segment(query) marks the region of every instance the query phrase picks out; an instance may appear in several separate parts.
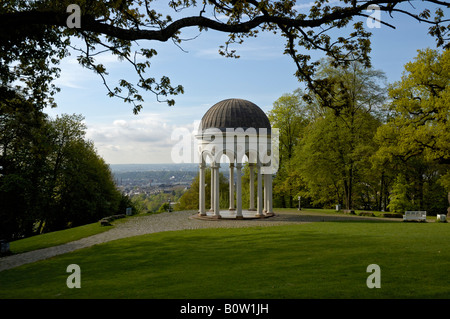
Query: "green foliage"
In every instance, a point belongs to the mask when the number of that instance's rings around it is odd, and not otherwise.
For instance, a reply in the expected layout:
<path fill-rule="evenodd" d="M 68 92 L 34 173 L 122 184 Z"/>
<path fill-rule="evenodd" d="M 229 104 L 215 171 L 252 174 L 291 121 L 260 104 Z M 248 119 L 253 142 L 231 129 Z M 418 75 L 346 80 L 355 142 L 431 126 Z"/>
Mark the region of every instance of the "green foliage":
<path fill-rule="evenodd" d="M 447 212 L 447 208 L 449 205 L 448 198 L 449 197 L 445 196 L 446 192 L 446 187 L 442 186 L 440 182 L 443 178 L 437 174 L 431 174 L 423 184 L 423 199 L 421 203 L 421 207 L 425 209 L 429 215 L 446 214 Z"/>
<path fill-rule="evenodd" d="M 182 29 L 195 27 L 202 33 L 210 29 L 227 34 L 227 40 L 218 50 L 221 55 L 235 58 L 239 57 L 234 46 L 243 43 L 245 38 L 256 37 L 263 32 L 278 33 L 285 39 L 285 51 L 295 62 L 297 77 L 326 100 L 330 93 L 324 84 L 328 81 L 314 80 L 314 74 L 320 62 L 311 60 L 310 50 L 318 50 L 333 60 L 333 66 L 348 66 L 353 60 L 370 67 L 371 35 L 363 26 L 367 15 L 366 8 L 372 1 L 361 1 L 350 4 L 349 0 L 332 2 L 325 0 L 316 0 L 307 12 L 290 0 L 266 1 L 231 1 L 227 0 L 205 1 L 200 5 L 195 1 L 171 1 L 156 5 L 154 1 L 128 0 L 94 1 L 74 1 L 80 7 L 80 28 L 70 28 L 67 24 L 67 7 L 74 2 L 68 0 L 52 1 L 48 0 L 32 1 L 3 0 L 0 9 L 0 82 L 2 86 L 21 81 L 24 86 L 24 92 L 40 107 L 53 103 L 53 96 L 59 89 L 51 82 L 59 76 L 60 70 L 56 66 L 60 60 L 71 54 L 76 54 L 79 64 L 97 74 L 105 85 L 108 96 L 119 98 L 132 105 L 135 114 L 142 109 L 144 100 L 141 90 L 152 93 L 169 105 L 176 103 L 171 97 L 185 92 L 181 85 L 173 85 L 168 77 L 163 74 L 160 79 L 148 76 L 152 58 L 158 53 L 151 47 L 153 42 L 165 43 L 168 39 L 179 45 L 183 40 L 181 35 Z M 425 0 L 428 9 L 418 10 L 413 6 L 394 7 L 408 0 L 399 0 L 393 6 L 391 1 L 377 2 L 381 11 L 406 15 L 410 18 L 430 23 L 429 34 L 436 38 L 438 46 L 449 47 L 447 35 L 449 28 L 442 9 L 448 7 L 444 1 Z M 108 83 L 108 69 L 97 59 L 103 54 L 110 54 L 129 64 L 136 73 L 136 81 L 122 78 L 115 88 Z M 212 18 L 218 16 L 226 18 L 220 20 Z M 133 52 L 136 41 L 139 48 Z"/>
<path fill-rule="evenodd" d="M 291 94 L 285 94 L 275 101 L 272 109 L 268 113 L 268 117 L 273 127 L 279 129 L 279 169 L 274 180 L 273 189 L 274 203 L 281 207 L 293 207 L 293 198 L 303 186 L 302 180 L 293 175 L 292 160 L 295 150 L 304 134 L 308 121 L 305 102 L 302 99 L 303 91 L 297 90 Z"/>
<path fill-rule="evenodd" d="M 249 209 L 250 205 L 250 170 L 249 165 L 248 163 L 244 163 L 242 170 L 241 188 L 242 194 L 242 208 L 245 209 Z M 257 172 L 256 165 L 253 170 L 253 177 L 254 185 L 253 185 L 256 195 L 257 185 Z M 255 194 L 254 199 L 253 207 L 257 208 L 257 197 Z M 276 195 L 273 196 L 276 197 Z"/>
<path fill-rule="evenodd" d="M 39 218 L 43 208 L 47 206 L 47 197 L 48 189 L 42 177 L 51 171 L 46 159 L 51 152 L 51 146 L 47 142 L 49 134 L 49 126 L 44 114 L 35 109 L 34 105 L 12 91 L 6 90 L 4 95 L 0 96 L 0 153 L 0 217 L 2 221 L 0 225 L 0 235 L 8 237 L 13 234 L 28 235 L 34 231 L 34 221 Z"/>
<path fill-rule="evenodd" d="M 197 210 L 199 207 L 199 174 L 197 174 L 190 187 L 181 197 L 178 204 L 175 207 L 176 210 Z M 229 187 L 228 180 L 224 177 L 223 173 L 219 172 L 219 204 L 220 208 L 229 208 Z M 206 183 L 205 192 L 205 205 L 206 209 L 209 209 L 211 205 L 211 169 L 206 167 L 205 172 L 205 185 Z"/>
<path fill-rule="evenodd" d="M 387 107 L 390 114 L 387 123 L 378 129 L 375 139 L 380 146 L 375 157 L 380 164 L 397 170 L 401 169 L 405 175 L 409 175 L 408 180 L 414 186 L 411 192 L 415 205 L 434 214 L 439 213 L 445 213 L 448 205 L 446 192 L 450 192 L 450 124 L 449 120 L 450 108 L 450 53 L 448 49 L 442 52 L 429 49 L 419 50 L 416 58 L 411 62 L 405 65 L 405 70 L 401 81 L 397 82 L 390 86 L 389 93 L 392 101 Z M 412 176 L 412 172 L 416 173 Z"/>
<path fill-rule="evenodd" d="M 131 199 L 127 196 L 123 194 L 121 194 L 117 210 L 118 215 L 119 214 L 125 214 L 127 208 L 131 208 L 132 210 L 132 215 L 139 213 L 138 209 Z"/>
<path fill-rule="evenodd" d="M 166 202 L 167 203 L 163 203 L 159 208 L 157 212 L 160 213 L 164 212 L 168 212 L 172 209 L 171 208 L 170 204 Z"/>
<path fill-rule="evenodd" d="M 0 179 L 0 228 L 2 237 L 12 239 L 48 231 L 52 231 L 98 221 L 101 217 L 116 214 L 121 200 L 121 195 L 116 188 L 109 168 L 102 158 L 98 156 L 92 143 L 85 140 L 85 128 L 82 115 L 64 115 L 53 120 L 49 119 L 31 103 L 14 93 L 11 98 L 0 102 L 0 147 L 3 151 L 0 155 L 1 174 Z"/>
<path fill-rule="evenodd" d="M 427 49 L 419 51 L 414 61 L 405 65 L 405 70 L 401 81 L 395 83 L 390 87 L 389 92 L 392 102 L 389 106 L 391 117 L 387 124 L 380 128 L 376 137 L 380 144 L 379 156 L 391 161 L 394 157 L 400 157 L 404 160 L 421 155 L 425 160 L 444 165 L 448 168 L 450 163 L 450 122 L 448 117 L 450 113 L 450 64 L 450 50 L 446 50 L 441 53 L 435 50 Z M 448 182 L 442 180 L 443 185 L 448 186 Z"/>
<path fill-rule="evenodd" d="M 339 203 L 345 203 L 348 208 L 355 203 L 358 207 L 362 204 L 359 197 L 353 196 L 353 204 L 346 198 L 350 194 L 356 195 L 364 190 L 361 189 L 372 181 L 369 177 L 371 173 L 369 159 L 376 149 L 371 138 L 380 122 L 370 114 L 358 111 L 353 121 L 354 125 L 358 127 L 357 138 L 353 137 L 351 131 L 342 120 L 343 115 L 337 117 L 334 112 L 328 111 L 324 117 L 318 119 L 310 125 L 302 144 L 298 149 L 296 156 L 296 161 L 299 173 L 308 185 L 308 195 L 314 199 L 314 203 L 330 206 Z"/>
<path fill-rule="evenodd" d="M 294 155 L 290 163 L 284 163 L 279 172 L 285 172 L 281 179 L 276 178 L 275 189 L 282 187 L 309 201 L 308 205 L 324 205 L 328 207 L 343 203 L 349 209 L 354 206 L 366 209 L 375 208 L 371 196 L 378 182 L 371 171 L 369 159 L 376 149 L 373 139 L 374 132 L 381 123 L 379 117 L 378 111 L 385 98 L 382 82 L 384 78 L 382 72 L 370 69 L 365 69 L 362 65 L 355 63 L 351 64 L 348 69 L 334 68 L 330 62 L 324 60 L 318 76 L 328 79 L 332 93 L 327 101 L 317 94 L 310 92 L 309 103 L 303 110 L 306 126 L 297 138 Z"/>
<path fill-rule="evenodd" d="M 289 122 L 296 112 L 287 101 L 294 99 L 297 92 L 291 96 L 285 95 L 277 101 L 271 114 L 271 121 L 281 128 L 280 150 L 283 159 L 274 181 L 274 202 L 281 207 L 286 207 L 279 195 L 302 196 L 302 203 L 311 206 L 332 207 L 340 202 L 344 207 L 368 210 L 389 210 L 402 213 L 407 209 L 425 209 L 429 215 L 445 212 L 448 205 L 445 188 L 450 189 L 449 167 L 450 141 L 448 114 L 450 114 L 449 103 L 449 53 L 426 50 L 420 52 L 415 61 L 406 65 L 406 70 L 401 81 L 390 86 L 389 91 L 383 85 L 384 77 L 382 72 L 366 68 L 354 62 L 347 69 L 337 68 L 328 61 L 323 61 L 316 76 L 326 80 L 326 91 L 331 93 L 325 98 L 314 91 L 309 92 L 308 105 L 303 105 L 298 113 L 307 125 L 290 138 Z M 293 152 L 288 152 L 287 141 L 291 141 Z M 387 92 L 391 98 L 391 103 L 385 104 Z"/>
<path fill-rule="evenodd" d="M 49 104 L 55 106 L 53 95 L 60 91 L 52 82 L 59 77 L 60 70 L 57 66 L 62 58 L 66 57 L 75 52 L 80 65 L 99 75 L 100 79 L 104 81 L 108 96 L 119 98 L 133 105 L 133 110 L 136 114 L 142 107 L 143 99 L 137 88 L 155 93 L 158 98 L 181 94 L 184 90 L 182 86 L 172 85 L 169 78 L 162 76 L 160 80 L 144 75 L 150 66 L 148 59 L 157 54 L 154 49 L 143 48 L 137 51 L 133 59 L 130 55 L 132 42 L 128 39 L 118 36 L 108 36 L 103 32 L 79 32 L 75 29 L 67 28 L 66 21 L 68 15 L 66 11 L 71 1 L 42 1 L 22 2 L 12 1 L 6 1 L 0 9 L 0 15 L 8 15 L 16 13 L 25 12 L 39 20 L 41 13 L 52 13 L 56 20 L 30 25 L 25 22 L 33 18 L 29 16 L 17 19 L 23 21 L 24 25 L 19 26 L 14 23 L 1 24 L 0 44 L 0 84 L 7 85 L 16 81 L 20 81 L 24 84 L 23 93 L 31 97 L 33 103 L 42 107 Z M 77 1 L 84 21 L 82 28 L 88 25 L 87 20 L 100 19 L 104 22 L 112 23 L 114 27 L 128 29 L 138 23 L 148 23 L 139 12 L 140 4 L 133 1 L 119 1 L 101 2 Z M 108 71 L 103 64 L 96 61 L 97 55 L 105 52 L 105 48 L 110 53 L 122 61 L 127 61 L 135 70 L 138 76 L 138 80 L 136 84 L 126 79 L 121 79 L 118 86 L 112 87 L 107 82 Z M 170 105 L 175 104 L 173 99 L 164 100 Z M 161 19 L 156 17 L 148 17 L 153 22 Z M 85 45 L 75 44 L 80 38 Z M 75 49 L 70 52 L 71 47 Z"/>
<path fill-rule="evenodd" d="M 144 193 L 137 195 L 133 195 L 130 200 L 136 208 L 136 210 L 142 213 L 153 213 L 158 212 L 159 208 L 165 203 L 169 201 L 174 202 L 180 201 L 179 200 L 182 195 L 184 191 L 182 187 L 179 187 L 169 192 L 163 191 L 157 193 L 149 194 L 144 194 Z M 175 207 L 170 207 L 173 209 Z"/>
<path fill-rule="evenodd" d="M 268 117 L 273 127 L 279 129 L 280 136 L 279 141 L 280 161 L 289 160 L 293 155 L 294 149 L 303 130 L 306 125 L 307 121 L 305 113 L 305 104 L 302 100 L 303 91 L 297 90 L 291 94 L 285 94 L 276 100 L 273 104 L 273 108 L 268 113 Z"/>
<path fill-rule="evenodd" d="M 388 206 L 389 210 L 394 213 L 403 213 L 408 210 L 412 210 L 413 206 L 411 202 L 411 198 L 408 196 L 410 193 L 410 187 L 406 181 L 405 177 L 400 173 L 394 183 L 390 197 L 390 202 Z"/>

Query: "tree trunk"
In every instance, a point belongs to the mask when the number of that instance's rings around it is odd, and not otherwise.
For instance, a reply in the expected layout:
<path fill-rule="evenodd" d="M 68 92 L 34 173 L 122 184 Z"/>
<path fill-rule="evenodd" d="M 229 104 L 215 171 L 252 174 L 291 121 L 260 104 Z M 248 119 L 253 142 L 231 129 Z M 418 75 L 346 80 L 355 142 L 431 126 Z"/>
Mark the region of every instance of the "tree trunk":
<path fill-rule="evenodd" d="M 384 208 L 383 206 L 382 211 L 387 211 L 387 207 L 389 203 L 389 192 L 386 186 L 388 185 L 385 185 L 385 190 L 384 188 L 385 193 L 384 200 Z"/>
<path fill-rule="evenodd" d="M 348 196 L 349 208 L 347 209 L 351 209 L 353 208 L 352 201 L 352 195 L 353 177 L 353 162 L 350 167 L 349 178 L 349 183 Z"/>
<path fill-rule="evenodd" d="M 281 206 L 282 208 L 286 208 L 285 197 L 284 193 L 283 195 L 282 193 L 280 197 L 281 201 Z"/>
<path fill-rule="evenodd" d="M 447 216 L 449 216 L 450 218 L 450 192 L 448 192 L 448 198 L 449 206 L 447 210 Z"/>
<path fill-rule="evenodd" d="M 292 208 L 293 206 L 293 196 L 291 194 L 291 190 L 289 190 L 289 196 L 288 194 L 289 200 L 289 208 Z"/>
<path fill-rule="evenodd" d="M 380 187 L 380 194 L 379 201 L 377 209 L 379 211 L 383 210 L 382 209 L 382 204 L 383 194 L 384 178 L 384 174 L 383 172 L 381 176 Z"/>
<path fill-rule="evenodd" d="M 348 184 L 347 180 L 344 180 L 344 197 L 345 205 L 346 209 L 350 209 L 350 203 L 349 198 L 350 198 L 349 194 L 348 190 L 349 192 Z"/>

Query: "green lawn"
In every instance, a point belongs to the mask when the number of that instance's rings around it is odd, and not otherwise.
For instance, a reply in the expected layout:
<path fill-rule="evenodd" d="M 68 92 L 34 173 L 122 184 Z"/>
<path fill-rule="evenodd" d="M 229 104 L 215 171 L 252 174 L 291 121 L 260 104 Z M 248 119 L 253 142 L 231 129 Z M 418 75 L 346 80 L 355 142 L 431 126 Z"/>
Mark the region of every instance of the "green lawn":
<path fill-rule="evenodd" d="M 63 244 L 110 230 L 111 228 L 120 223 L 127 222 L 130 218 L 134 218 L 140 215 L 135 215 L 133 216 L 129 216 L 125 218 L 115 220 L 111 222 L 111 226 L 101 226 L 99 222 L 94 223 L 58 231 L 38 235 L 10 242 L 10 251 L 14 254 L 16 254 Z"/>
<path fill-rule="evenodd" d="M 21 253 L 38 249 L 50 247 L 63 244 L 109 230 L 111 226 L 101 226 L 98 222 L 82 226 L 54 232 L 39 235 L 14 241 L 10 243 L 10 249 L 13 254 Z M 315 214 L 342 215 L 342 213 L 338 213 L 333 209 L 319 209 L 306 208 L 302 209 L 302 213 Z M 112 226 L 121 223 L 128 221 L 131 218 L 137 217 L 143 215 L 136 215 L 123 219 L 119 219 L 112 222 Z M 290 208 L 276 208 L 276 212 L 297 212 L 297 210 Z M 433 217 L 428 216 L 427 219 L 433 221 L 437 217 L 431 216 Z M 383 212 L 373 212 L 376 216 L 380 216 Z M 356 211 L 357 215 L 360 211 Z"/>
<path fill-rule="evenodd" d="M 447 275 L 450 264 L 450 225 L 438 223 L 413 223 L 365 221 L 352 222 L 326 222 L 270 227 L 189 230 L 159 233 L 118 240 L 9 270 L 0 272 L 0 298 L 245 298 L 450 298 L 450 281 Z M 381 289 L 369 289 L 365 283 L 369 274 L 366 270 L 369 264 L 378 264 L 381 269 Z M 78 264 L 81 269 L 81 288 L 67 289 L 66 280 L 69 275 L 66 271 L 68 264 Z"/>
<path fill-rule="evenodd" d="M 62 244 L 73 241 L 99 233 L 106 231 L 112 228 L 112 226 L 101 226 L 98 222 L 96 223 L 89 224 L 82 226 L 76 227 L 64 230 L 47 233 L 30 237 L 14 241 L 10 243 L 10 249 L 13 254 L 26 252 L 38 249 L 50 247 Z"/>

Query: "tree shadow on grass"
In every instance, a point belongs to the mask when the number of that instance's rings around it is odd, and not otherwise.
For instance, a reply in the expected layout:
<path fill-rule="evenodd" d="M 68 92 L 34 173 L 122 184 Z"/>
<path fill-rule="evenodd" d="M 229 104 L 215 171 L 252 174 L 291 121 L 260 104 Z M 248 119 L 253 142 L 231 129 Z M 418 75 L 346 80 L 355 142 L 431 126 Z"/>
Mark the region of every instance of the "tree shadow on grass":
<path fill-rule="evenodd" d="M 386 223 L 397 223 L 402 220 L 388 219 L 377 217 L 369 217 L 346 215 L 330 215 L 308 214 L 302 213 L 296 214 L 292 214 L 280 213 L 266 220 L 269 221 L 274 221 L 281 222 L 279 221 L 292 222 L 363 222 Z"/>

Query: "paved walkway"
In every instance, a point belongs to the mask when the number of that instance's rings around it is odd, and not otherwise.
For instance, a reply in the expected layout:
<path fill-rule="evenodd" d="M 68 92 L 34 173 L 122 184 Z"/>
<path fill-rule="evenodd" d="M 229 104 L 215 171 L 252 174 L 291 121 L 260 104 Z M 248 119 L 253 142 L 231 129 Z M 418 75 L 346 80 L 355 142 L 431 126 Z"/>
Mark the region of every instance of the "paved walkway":
<path fill-rule="evenodd" d="M 322 214 L 282 213 L 270 218 L 242 220 L 199 220 L 191 217 L 194 215 L 194 211 L 181 211 L 179 212 L 165 213 L 143 216 L 132 218 L 125 222 L 118 224 L 111 230 L 65 244 L 0 258 L 0 271 L 9 269 L 30 263 L 91 246 L 123 238 L 141 235 L 158 232 L 188 229 L 213 228 L 225 228 L 282 225 L 296 223 L 339 220 L 359 219 L 364 219 L 364 217 L 354 216 L 337 216 Z"/>

